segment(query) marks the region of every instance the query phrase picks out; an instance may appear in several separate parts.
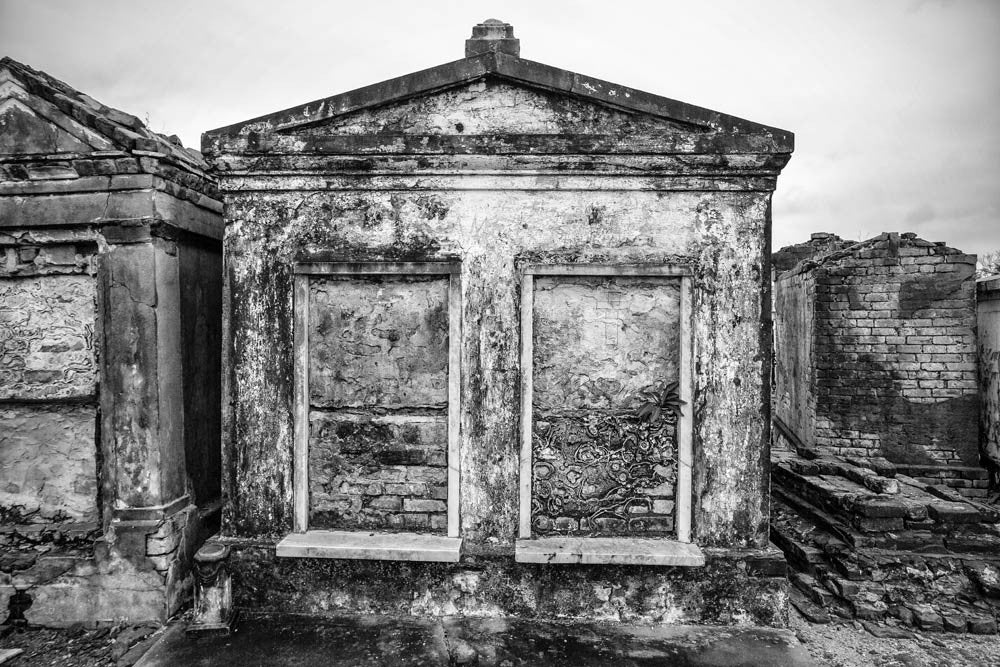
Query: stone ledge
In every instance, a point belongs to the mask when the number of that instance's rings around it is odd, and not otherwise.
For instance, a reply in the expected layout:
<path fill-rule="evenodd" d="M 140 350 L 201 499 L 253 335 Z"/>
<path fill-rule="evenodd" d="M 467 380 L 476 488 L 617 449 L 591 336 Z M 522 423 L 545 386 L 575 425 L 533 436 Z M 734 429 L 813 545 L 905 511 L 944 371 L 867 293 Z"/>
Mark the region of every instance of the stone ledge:
<path fill-rule="evenodd" d="M 305 533 L 291 533 L 276 545 L 277 557 L 413 561 L 458 562 L 460 558 L 462 539 L 414 533 L 377 533 L 346 531 L 313 530 Z"/>
<path fill-rule="evenodd" d="M 705 555 L 697 545 L 664 539 L 636 538 L 551 537 L 518 540 L 515 549 L 515 560 L 522 563 L 648 565 L 700 567 L 705 565 Z"/>

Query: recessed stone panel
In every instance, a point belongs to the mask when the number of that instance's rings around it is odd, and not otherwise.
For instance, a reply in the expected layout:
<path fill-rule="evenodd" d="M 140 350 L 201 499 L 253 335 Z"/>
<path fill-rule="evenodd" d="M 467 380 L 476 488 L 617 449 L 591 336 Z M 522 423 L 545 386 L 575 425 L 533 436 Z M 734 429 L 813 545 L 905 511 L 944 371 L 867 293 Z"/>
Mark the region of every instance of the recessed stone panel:
<path fill-rule="evenodd" d="M 531 526 L 534 535 L 673 535 L 677 470 L 677 415 L 665 409 L 652 422 L 639 418 L 638 411 L 646 402 L 658 403 L 665 387 L 678 379 L 680 328 L 680 280 L 670 278 L 553 276 L 535 278 L 533 325 L 533 406 Z"/>
<path fill-rule="evenodd" d="M 43 399 L 93 396 L 96 388 L 97 371 L 94 352 L 95 304 L 95 280 L 91 276 L 60 275 L 0 280 L 0 398 Z"/>
<path fill-rule="evenodd" d="M 93 406 L 67 405 L 40 406 L 21 405 L 0 407 L 0 468 L 3 472 L 0 482 L 0 508 L 18 517 L 37 513 L 47 519 L 89 521 L 97 519 L 96 410 Z"/>
<path fill-rule="evenodd" d="M 309 371 L 310 404 L 324 407 L 443 408 L 447 402 L 448 340 L 448 277 L 374 276 L 310 280 Z"/>

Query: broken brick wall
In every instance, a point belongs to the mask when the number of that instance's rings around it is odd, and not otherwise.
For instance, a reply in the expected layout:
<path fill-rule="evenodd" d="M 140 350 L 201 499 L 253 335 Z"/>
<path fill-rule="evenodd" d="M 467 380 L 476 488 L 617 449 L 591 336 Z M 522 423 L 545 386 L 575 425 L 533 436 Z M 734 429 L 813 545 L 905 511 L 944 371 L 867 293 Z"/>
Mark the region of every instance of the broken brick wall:
<path fill-rule="evenodd" d="M 834 234 L 823 232 L 811 233 L 810 239 L 803 243 L 784 247 L 771 254 L 772 268 L 776 275 L 792 269 L 801 261 L 856 245 L 856 241 L 843 239 Z"/>
<path fill-rule="evenodd" d="M 921 240 L 911 234 L 882 236 L 805 262 L 779 276 L 775 284 L 777 329 L 788 333 L 777 341 L 776 357 L 801 360 L 803 346 L 812 349 L 800 374 L 776 373 L 776 413 L 793 428 L 792 397 L 807 396 L 799 404 L 816 403 L 814 432 L 799 427 L 794 434 L 808 446 L 847 456 L 881 456 L 900 464 L 970 467 L 979 466 L 978 425 L 979 402 L 976 355 L 975 257 L 946 246 Z M 792 294 L 804 287 L 813 292 L 800 306 Z M 812 330 L 803 330 L 801 309 L 811 310 Z"/>

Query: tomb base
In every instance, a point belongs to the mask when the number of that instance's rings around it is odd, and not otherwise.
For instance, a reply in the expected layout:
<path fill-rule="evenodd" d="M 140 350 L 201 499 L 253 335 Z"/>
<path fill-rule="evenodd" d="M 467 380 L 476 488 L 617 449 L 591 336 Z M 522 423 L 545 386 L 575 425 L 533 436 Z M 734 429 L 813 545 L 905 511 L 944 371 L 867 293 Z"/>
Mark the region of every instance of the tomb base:
<path fill-rule="evenodd" d="M 659 624 L 746 624 L 784 627 L 789 617 L 785 559 L 779 550 L 703 549 L 705 565 L 696 567 L 632 565 L 560 565 L 516 562 L 513 548 L 478 554 L 468 547 L 458 563 L 316 558 L 290 558 L 277 556 L 275 542 L 236 538 L 214 538 L 232 548 L 229 559 L 235 607 L 251 612 L 276 612 L 324 615 L 350 613 L 431 616 L 521 617 L 543 619 L 571 619 Z"/>

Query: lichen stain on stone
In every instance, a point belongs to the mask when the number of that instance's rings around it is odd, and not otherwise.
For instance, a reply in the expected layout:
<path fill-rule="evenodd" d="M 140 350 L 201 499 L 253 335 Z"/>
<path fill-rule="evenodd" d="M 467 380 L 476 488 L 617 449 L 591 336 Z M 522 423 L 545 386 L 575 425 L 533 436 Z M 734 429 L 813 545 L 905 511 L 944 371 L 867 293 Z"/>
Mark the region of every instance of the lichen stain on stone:
<path fill-rule="evenodd" d="M 226 438 L 235 445 L 231 451 L 233 471 L 229 482 L 237 487 L 228 489 L 231 501 L 225 515 L 235 529 L 263 534 L 284 534 L 290 528 L 291 478 L 291 396 L 284 388 L 291 384 L 291 325 L 292 297 L 287 248 L 281 250 L 269 227 L 251 226 L 245 217 L 235 232 L 226 236 L 226 270 L 230 273 L 229 316 L 231 353 L 230 386 L 232 395 L 225 409 L 231 411 Z"/>
<path fill-rule="evenodd" d="M 760 285 L 733 267 L 763 263 L 764 247 L 747 239 L 760 239 L 759 221 L 763 220 L 768 196 L 729 195 L 735 210 L 728 215 L 721 215 L 719 200 L 727 197 L 714 196 L 698 205 L 697 224 L 701 233 L 694 305 L 696 328 L 695 445 L 695 488 L 701 490 L 695 505 L 694 531 L 700 544 L 732 544 L 733 534 L 743 536 L 738 546 L 763 546 L 767 541 L 766 479 L 759 466 L 758 456 L 765 428 L 759 400 L 754 399 L 763 389 L 765 351 L 759 348 L 760 298 L 732 299 L 730 294 L 757 294 Z M 760 499 L 748 505 L 748 498 Z M 703 425 L 714 424 L 710 431 Z M 731 214 L 736 222 L 726 220 Z"/>

